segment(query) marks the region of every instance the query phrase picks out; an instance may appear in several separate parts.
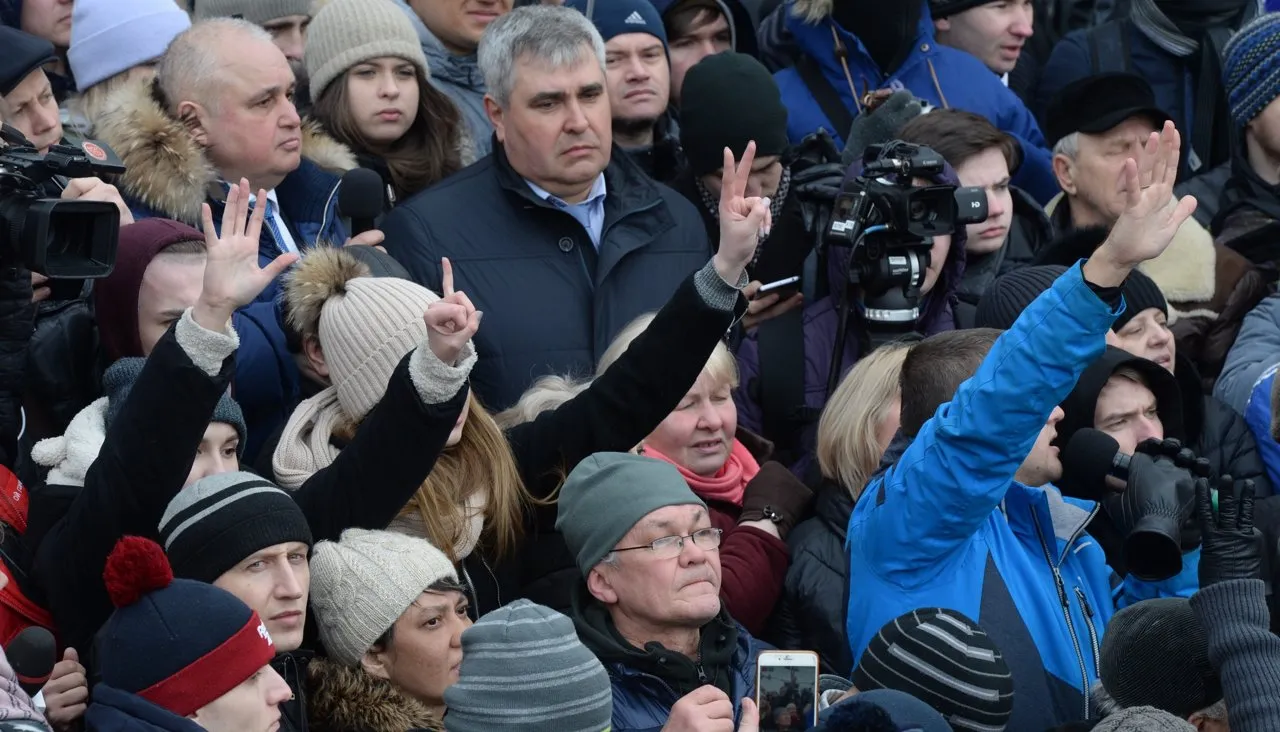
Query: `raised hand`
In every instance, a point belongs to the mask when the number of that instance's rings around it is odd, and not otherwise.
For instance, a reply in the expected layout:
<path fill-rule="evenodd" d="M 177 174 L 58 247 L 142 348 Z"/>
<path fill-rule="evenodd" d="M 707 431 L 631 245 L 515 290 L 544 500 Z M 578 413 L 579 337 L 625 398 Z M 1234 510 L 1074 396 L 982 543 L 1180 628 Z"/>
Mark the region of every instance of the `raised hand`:
<path fill-rule="evenodd" d="M 434 355 L 445 364 L 452 366 L 456 365 L 460 354 L 468 342 L 477 332 L 483 313 L 476 309 L 464 292 L 454 290 L 452 266 L 448 258 L 442 258 L 442 298 L 429 305 L 424 317 L 428 332 L 428 345 Z"/>
<path fill-rule="evenodd" d="M 1218 512 L 1214 515 L 1210 482 L 1203 478 L 1196 481 L 1196 510 L 1202 534 L 1202 548 L 1199 569 L 1200 587 L 1206 587 L 1217 582 L 1235 579 L 1262 579 L 1263 543 L 1261 532 L 1254 527 L 1253 514 L 1255 487 L 1253 480 L 1234 481 L 1230 476 L 1221 476 L 1217 482 Z"/>
<path fill-rule="evenodd" d="M 738 287 L 747 266 L 752 260 L 760 240 L 769 233 L 772 223 L 768 197 L 744 197 L 755 155 L 756 146 L 753 140 L 748 145 L 740 162 L 735 163 L 733 154 L 729 148 L 724 149 L 719 212 L 720 242 L 713 262 L 717 271 L 727 283 Z"/>
<path fill-rule="evenodd" d="M 1151 133 L 1139 160 L 1126 160 L 1120 175 L 1119 185 L 1125 197 L 1125 207 L 1106 240 L 1090 259 L 1086 276 L 1089 281 L 1101 286 L 1118 286 L 1133 268 L 1162 254 L 1169 245 L 1178 229 L 1195 210 L 1197 201 L 1190 195 L 1178 200 L 1173 193 L 1180 157 L 1181 135 L 1170 120 L 1159 133 Z"/>
<path fill-rule="evenodd" d="M 242 179 L 239 184 L 231 187 L 227 196 L 220 233 L 214 229 L 211 208 L 207 203 L 202 205 L 202 217 L 207 252 L 202 291 L 192 315 L 203 328 L 222 331 L 236 309 L 249 304 L 280 275 L 299 258 L 297 254 L 282 254 L 264 268 L 258 265 L 259 243 L 265 211 L 266 191 L 259 190 L 256 200 L 262 204 L 253 207 L 250 213 L 248 180 Z"/>

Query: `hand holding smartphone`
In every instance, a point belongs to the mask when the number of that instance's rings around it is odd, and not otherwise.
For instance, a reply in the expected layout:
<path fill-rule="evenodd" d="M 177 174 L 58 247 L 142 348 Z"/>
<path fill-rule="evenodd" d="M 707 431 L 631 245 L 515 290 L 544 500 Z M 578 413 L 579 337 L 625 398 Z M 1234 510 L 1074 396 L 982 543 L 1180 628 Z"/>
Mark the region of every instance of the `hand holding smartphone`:
<path fill-rule="evenodd" d="M 759 655 L 757 665 L 756 700 L 759 711 L 761 732 L 796 732 L 814 727 L 817 723 L 819 662 L 817 654 L 810 651 L 766 651 Z"/>
<path fill-rule="evenodd" d="M 799 275 L 794 276 L 761 285 L 754 295 L 756 299 L 772 294 L 779 294 L 779 300 L 784 300 L 790 297 L 799 291 L 801 278 Z"/>

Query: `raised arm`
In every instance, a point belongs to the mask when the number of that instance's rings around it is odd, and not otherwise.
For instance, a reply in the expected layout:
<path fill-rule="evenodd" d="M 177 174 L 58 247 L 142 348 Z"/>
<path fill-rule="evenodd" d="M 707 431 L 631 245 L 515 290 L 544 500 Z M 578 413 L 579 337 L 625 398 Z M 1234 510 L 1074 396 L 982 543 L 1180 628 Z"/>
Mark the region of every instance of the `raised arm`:
<path fill-rule="evenodd" d="M 979 368 L 922 428 L 895 466 L 869 485 L 862 503 L 855 511 L 849 533 L 867 560 L 885 579 L 926 574 L 946 569 L 938 563 L 967 542 L 1000 502 L 1057 408 L 1085 369 L 1104 349 L 1106 333 L 1117 314 L 1118 288 L 1136 265 L 1161 254 L 1182 222 L 1194 212 L 1195 199 L 1174 200 L 1172 193 L 1180 144 L 1177 132 L 1170 123 L 1148 140 L 1141 163 L 1126 161 L 1121 182 L 1126 192 L 1126 208 L 1106 241 L 1085 264 L 1073 267 L 1023 312 L 1011 329 L 999 337 Z M 1057 462 L 1056 452 L 1039 459 Z"/>

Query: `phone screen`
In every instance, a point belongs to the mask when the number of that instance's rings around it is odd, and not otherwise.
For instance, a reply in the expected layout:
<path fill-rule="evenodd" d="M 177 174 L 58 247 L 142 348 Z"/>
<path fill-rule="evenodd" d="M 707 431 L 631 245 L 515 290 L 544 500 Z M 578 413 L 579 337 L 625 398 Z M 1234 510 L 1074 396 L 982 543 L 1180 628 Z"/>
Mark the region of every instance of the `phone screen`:
<path fill-rule="evenodd" d="M 759 687 L 757 691 L 760 710 L 760 731 L 789 731 L 810 729 L 816 725 L 817 710 L 816 706 L 817 666 L 806 666 L 760 665 L 759 670 Z"/>

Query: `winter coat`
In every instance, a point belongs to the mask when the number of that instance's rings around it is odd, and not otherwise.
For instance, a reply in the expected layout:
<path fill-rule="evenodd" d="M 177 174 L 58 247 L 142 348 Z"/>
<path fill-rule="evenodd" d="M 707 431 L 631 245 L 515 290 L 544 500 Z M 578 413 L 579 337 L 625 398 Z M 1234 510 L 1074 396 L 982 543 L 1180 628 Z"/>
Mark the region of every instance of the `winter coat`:
<path fill-rule="evenodd" d="M 952 401 L 926 422 L 895 464 L 871 481 L 855 506 L 847 529 L 850 573 L 847 631 L 854 664 L 883 624 L 918 607 L 949 607 L 980 621 L 1020 682 L 1009 729 L 1038 730 L 1089 716 L 1089 691 L 1098 678 L 1100 638 L 1114 610 L 1109 569 L 1099 545 L 1083 531 L 1098 508 L 1093 502 L 1065 499 L 1054 486 L 1026 487 L 1013 479 L 1053 410 L 1069 394 L 1082 371 L 1103 352 L 1105 337 L 1119 311 L 1095 295 L 1076 264 L 1028 307 L 1015 325 L 998 339 L 974 376 L 961 385 Z"/>
<path fill-rule="evenodd" d="M 117 184 L 136 219 L 161 216 L 200 228 L 201 203 L 210 203 L 216 228 L 220 227 L 226 194 L 202 149 L 192 141 L 181 123 L 169 116 L 155 99 L 150 85 L 132 84 L 121 89 L 109 102 L 112 111 L 104 115 L 98 127 L 99 137 L 114 149 L 128 168 Z M 252 459 L 261 440 L 283 423 L 297 400 L 298 376 L 296 363 L 287 348 L 275 305 L 280 287 L 278 280 L 263 291 L 257 302 L 239 311 L 236 324 L 242 339 L 234 388 L 250 429 L 247 453 Z M 295 244 L 303 251 L 320 242 L 343 244 L 348 237 L 337 211 L 339 176 L 333 172 L 357 167 L 350 152 L 312 126 L 302 128 L 303 160 L 275 189 L 282 217 L 289 223 Z M 281 253 L 267 226 L 262 229 L 258 261 L 264 266 Z"/>
<path fill-rule="evenodd" d="M 681 687 L 698 686 L 702 683 L 718 686 L 727 693 L 733 704 L 735 730 L 740 716 L 740 699 L 755 695 L 756 662 L 760 652 L 773 648 L 754 638 L 723 611 L 702 627 L 698 662 L 651 643 L 643 650 L 635 648 L 622 639 L 605 608 L 590 595 L 580 579 L 575 591 L 572 615 L 579 638 L 603 663 L 611 681 L 613 693 L 612 732 L 660 732 L 668 720 L 671 708 L 681 697 Z M 727 663 L 705 663 L 704 659 L 714 654 L 725 657 Z M 652 667 L 671 668 L 667 674 L 659 675 L 652 672 Z M 696 682 L 690 683 L 686 675 L 695 670 L 698 675 Z M 736 629 L 736 640 L 730 640 L 730 628 Z"/>
<path fill-rule="evenodd" d="M 388 252 L 407 268 L 416 282 L 436 292 L 441 288 L 441 257 L 449 257 L 455 266 L 455 282 L 485 314 L 485 325 L 474 338 L 479 358 L 470 383 L 487 408 L 499 410 L 514 404 L 533 380 L 545 374 L 590 373 L 616 334 L 635 317 L 661 307 L 684 279 L 704 265 L 711 252 L 696 209 L 674 191 L 650 180 L 616 147 L 604 172 L 607 190 L 603 231 L 598 251 L 579 221 L 538 196 L 510 165 L 501 144 L 489 156 L 393 209 L 383 224 Z"/>
<path fill-rule="evenodd" d="M 815 508 L 816 515 L 797 526 L 787 539 L 793 559 L 787 572 L 778 606 L 764 637 L 778 648 L 815 650 L 819 655 L 822 673 L 849 676 L 853 665 L 846 630 L 846 610 L 849 598 L 849 564 L 845 548 L 847 528 L 854 501 L 846 488 L 826 482 L 818 492 Z"/>
<path fill-rule="evenodd" d="M 1257 452 L 1263 463 L 1272 488 L 1280 484 L 1280 446 L 1275 439 L 1273 393 L 1276 370 L 1280 363 L 1280 293 L 1268 297 L 1246 317 L 1238 339 L 1229 354 L 1223 375 L 1215 389 L 1215 395 L 1242 414 L 1256 442 Z M 1259 495 L 1268 495 L 1260 490 Z"/>
<path fill-rule="evenodd" d="M 29 272 L 20 267 L 7 266 L 0 270 L 0 466 L 15 470 L 19 455 L 18 444 L 23 428 L 22 396 L 28 372 L 28 346 L 32 335 L 35 307 L 31 302 L 32 290 Z"/>
<path fill-rule="evenodd" d="M 291 698 L 279 704 L 281 715 L 279 732 L 309 732 L 310 722 L 308 716 L 309 709 L 307 704 L 308 692 L 307 680 L 309 667 L 313 660 L 313 655 L 310 651 L 298 650 L 289 652 L 278 653 L 272 660 L 270 665 L 288 685 L 292 692 Z M 316 623 L 312 614 L 308 612 L 307 625 L 314 631 Z"/>
<path fill-rule="evenodd" d="M 1269 292 L 1265 277 L 1241 255 L 1214 241 L 1206 229 L 1190 218 L 1180 227 L 1168 249 L 1158 257 L 1141 264 L 1138 269 L 1152 279 L 1166 299 L 1168 306 L 1168 324 L 1175 337 L 1178 353 L 1189 357 L 1202 379 L 1201 391 L 1211 392 L 1245 316 Z M 1058 196 L 1046 208 L 1059 234 L 1058 239 L 1036 258 L 1036 264 L 1057 264 L 1068 266 L 1092 253 L 1106 238 L 1107 231 L 1104 227 L 1073 228 L 1066 196 Z"/>
<path fill-rule="evenodd" d="M 1203 394 L 1199 389 L 1203 382 L 1187 358 L 1177 356 L 1176 376 L 1182 396 L 1184 426 L 1186 442 L 1196 454 L 1208 460 L 1214 475 L 1231 475 L 1238 480 L 1251 479 L 1255 481 L 1258 497 L 1269 496 L 1274 492 L 1273 481 L 1268 477 L 1264 463 L 1264 453 L 1259 450 L 1260 444 L 1250 432 L 1246 419 L 1214 396 Z"/>
<path fill-rule="evenodd" d="M 937 107 L 962 109 L 986 116 L 995 126 L 1019 140 L 1024 162 L 1012 181 L 1040 202 L 1046 202 L 1060 190 L 1051 168 L 1051 156 L 1037 122 L 1025 106 L 981 61 L 965 52 L 938 44 L 934 39 L 933 24 L 927 5 L 922 13 L 915 38 L 901 40 L 915 48 L 894 74 L 884 75 L 857 37 L 842 28 L 830 16 L 833 0 L 791 0 L 786 24 L 800 49 L 817 64 L 850 113 L 856 116 L 859 107 L 834 48 L 833 29 L 847 50 L 847 62 L 858 100 L 867 93 L 881 88 L 906 89 L 919 98 Z M 835 129 L 796 69 L 790 67 L 774 74 L 788 112 L 787 133 L 793 145 L 820 128 L 826 128 L 842 147 L 848 129 Z"/>
<path fill-rule="evenodd" d="M 84 719 L 85 729 L 89 732 L 203 732 L 204 728 L 194 721 L 164 709 L 136 695 L 119 690 L 105 684 L 97 684 L 93 689 L 91 702 L 88 706 Z M 281 732 L 294 732 L 285 728 L 282 719 Z"/>
<path fill-rule="evenodd" d="M 655 181 L 674 186 L 676 181 L 685 171 L 687 164 L 681 144 L 679 128 L 674 111 L 670 106 L 654 125 L 653 143 L 646 147 L 626 150 L 625 154 L 647 175 Z"/>
<path fill-rule="evenodd" d="M 957 302 L 955 309 L 957 328 L 973 328 L 978 302 L 996 278 L 1013 270 L 1030 265 L 1035 258 L 1053 239 L 1053 226 L 1044 210 L 1026 193 L 1015 187 L 1011 188 L 1014 215 L 1005 244 L 997 251 L 982 255 L 970 254 L 967 258 L 964 275 L 956 290 Z"/>
<path fill-rule="evenodd" d="M 459 109 L 474 147 L 476 158 L 487 156 L 491 150 L 493 129 L 485 110 L 483 100 L 487 90 L 475 53 L 464 56 L 456 56 L 449 52 L 423 22 L 406 0 L 392 0 L 410 19 L 418 35 L 421 46 L 426 56 L 433 85 L 448 96 Z"/>
<path fill-rule="evenodd" d="M 430 732 L 443 732 L 444 728 L 440 720 L 419 701 L 406 694 L 386 680 L 374 678 L 361 668 L 346 667 L 325 659 L 314 659 L 307 668 L 307 717 L 311 732 L 407 732 L 411 730 L 426 730 Z"/>

